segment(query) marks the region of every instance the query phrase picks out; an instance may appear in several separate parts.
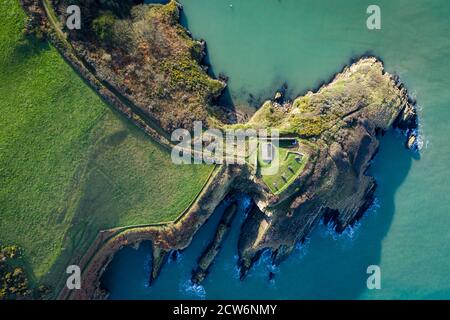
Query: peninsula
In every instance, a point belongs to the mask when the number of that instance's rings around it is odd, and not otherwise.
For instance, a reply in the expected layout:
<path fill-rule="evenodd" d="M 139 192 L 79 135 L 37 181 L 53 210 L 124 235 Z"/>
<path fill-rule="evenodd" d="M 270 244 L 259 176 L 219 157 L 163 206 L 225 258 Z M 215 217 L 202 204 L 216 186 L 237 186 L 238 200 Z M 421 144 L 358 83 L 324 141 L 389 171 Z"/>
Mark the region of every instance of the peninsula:
<path fill-rule="evenodd" d="M 279 264 L 292 252 L 296 244 L 303 242 L 320 220 L 331 225 L 339 233 L 360 219 L 373 202 L 376 181 L 366 172 L 379 147 L 379 136 L 394 127 L 407 133 L 406 148 L 415 149 L 417 117 L 414 103 L 398 78 L 386 72 L 381 61 L 375 57 L 362 57 L 350 63 L 327 84 L 290 101 L 280 91 L 264 103 L 248 121 L 241 121 L 236 111 L 216 104 L 226 85 L 225 79 L 213 79 L 204 63 L 205 43 L 193 39 L 190 34 L 179 22 L 181 6 L 173 0 L 165 4 L 145 4 L 137 0 L 117 1 L 77 1 L 84 13 L 82 30 L 69 30 L 65 27 L 66 11 L 69 1 L 20 0 L 29 18 L 26 30 L 28 34 L 42 34 L 101 98 L 166 152 L 174 147 L 169 137 L 173 130 L 180 128 L 192 130 L 195 121 L 202 121 L 206 127 L 221 130 L 234 129 L 277 130 L 280 134 L 277 149 L 280 165 L 276 175 L 263 175 L 266 159 L 258 158 L 254 163 L 210 165 L 208 174 L 202 174 L 202 185 L 189 200 L 188 206 L 177 215 L 165 216 L 160 212 L 162 219 L 149 219 L 149 223 L 126 224 L 119 219 L 116 225 L 98 229 L 83 253 L 62 259 L 60 264 L 70 261 L 82 267 L 83 286 L 81 290 L 71 291 L 55 280 L 55 295 L 62 299 L 107 298 L 107 293 L 101 286 L 100 277 L 116 252 L 122 247 L 150 240 L 153 248 L 151 283 L 156 279 L 171 251 L 186 248 L 199 228 L 205 223 L 220 203 L 235 193 L 245 193 L 251 196 L 254 206 L 242 226 L 238 248 L 240 276 L 244 278 L 264 250 L 271 250 L 274 264 Z M 198 283 L 206 277 L 234 216 L 235 204 L 231 200 L 231 207 L 225 212 L 219 227 L 193 275 L 193 280 Z M 123 159 L 124 163 L 134 155 L 129 154 Z M 86 206 L 94 212 L 98 208 Z"/>

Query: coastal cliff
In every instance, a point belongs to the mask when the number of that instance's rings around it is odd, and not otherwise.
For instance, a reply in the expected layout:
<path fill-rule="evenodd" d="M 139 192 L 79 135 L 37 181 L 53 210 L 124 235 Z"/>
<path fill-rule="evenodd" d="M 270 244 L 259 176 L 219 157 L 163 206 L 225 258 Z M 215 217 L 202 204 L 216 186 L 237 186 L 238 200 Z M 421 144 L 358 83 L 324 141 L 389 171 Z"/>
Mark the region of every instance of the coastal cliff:
<path fill-rule="evenodd" d="M 221 248 L 221 246 L 227 235 L 237 211 L 237 206 L 234 202 L 226 208 L 224 213 L 218 226 L 214 238 L 203 253 L 198 261 L 198 265 L 197 269 L 192 272 L 192 276 L 191 281 L 195 284 L 200 284 L 206 277 L 209 272 L 210 268 Z"/>
<path fill-rule="evenodd" d="M 250 195 L 256 205 L 242 226 L 238 248 L 241 279 L 245 277 L 252 266 L 264 250 L 272 250 L 274 263 L 279 264 L 290 254 L 297 243 L 303 241 L 321 220 L 339 232 L 354 224 L 372 204 L 376 183 L 373 177 L 367 176 L 367 170 L 379 147 L 378 136 L 394 127 L 407 132 L 406 147 L 415 148 L 417 120 L 414 104 L 398 79 L 385 72 L 382 62 L 373 57 L 366 57 L 355 62 L 336 75 L 334 79 L 315 92 L 311 92 L 290 102 L 284 102 L 281 93 L 276 94 L 274 101 L 266 101 L 247 123 L 228 126 L 256 129 L 278 130 L 288 145 L 281 148 L 284 153 L 285 165 L 279 174 L 269 177 L 253 172 L 247 163 L 239 166 L 219 166 L 217 174 L 205 187 L 202 193 L 180 219 L 167 225 L 103 231 L 81 262 L 85 285 L 81 291 L 73 293 L 64 288 L 58 297 L 80 299 L 105 297 L 105 292 L 100 289 L 100 277 L 115 253 L 124 246 L 136 244 L 144 240 L 152 240 L 154 256 L 150 284 L 156 279 L 169 252 L 186 248 L 194 235 L 228 194 L 238 191 Z M 75 54 L 68 54 L 64 43 L 57 46 L 64 56 L 95 89 L 109 102 L 128 116 L 156 140 L 168 147 L 172 146 L 164 138 L 172 130 L 180 127 L 191 129 L 194 121 L 206 121 L 209 127 L 216 125 L 223 130 L 224 123 L 213 111 L 212 101 L 221 93 L 226 83 L 209 77 L 201 63 L 205 44 L 192 39 L 186 30 L 179 25 L 179 6 L 172 0 L 167 6 L 138 6 L 122 16 L 112 18 L 103 14 L 102 19 L 110 22 L 114 30 L 127 31 L 120 40 L 114 32 L 106 39 L 100 29 L 96 35 L 68 32 L 68 39 Z M 202 281 L 213 262 L 230 221 L 225 216 L 223 226 L 216 234 L 216 240 L 200 260 L 197 280 Z M 49 29 L 41 4 L 33 0 L 23 0 L 24 4 L 33 3 L 40 21 Z M 55 13 L 64 12 L 67 2 L 62 0 Z M 125 41 L 126 46 L 112 46 L 113 41 Z M 95 7 L 89 8 L 97 16 L 102 11 Z M 154 28 L 146 29 L 144 22 L 150 22 Z"/>
<path fill-rule="evenodd" d="M 393 128 L 404 130 L 408 133 L 408 141 L 414 140 L 408 147 L 414 148 L 415 134 L 414 130 L 417 126 L 417 117 L 414 104 L 408 97 L 406 90 L 396 78 L 385 72 L 382 63 L 374 57 L 361 59 L 345 69 L 335 77 L 333 81 L 314 93 L 310 92 L 291 103 L 281 105 L 275 102 L 267 102 L 254 116 L 258 121 L 249 120 L 257 126 L 263 124 L 280 129 L 283 134 L 297 137 L 310 145 L 304 152 L 310 153 L 310 159 L 303 172 L 279 197 L 262 190 L 253 197 L 259 208 L 253 211 L 243 225 L 239 243 L 239 263 L 242 279 L 263 250 L 270 249 L 273 253 L 273 263 L 278 264 L 291 253 L 296 243 L 304 241 L 320 220 L 332 225 L 338 233 L 357 222 L 372 203 L 376 184 L 373 177 L 367 175 L 367 170 L 379 147 L 378 136 Z"/>

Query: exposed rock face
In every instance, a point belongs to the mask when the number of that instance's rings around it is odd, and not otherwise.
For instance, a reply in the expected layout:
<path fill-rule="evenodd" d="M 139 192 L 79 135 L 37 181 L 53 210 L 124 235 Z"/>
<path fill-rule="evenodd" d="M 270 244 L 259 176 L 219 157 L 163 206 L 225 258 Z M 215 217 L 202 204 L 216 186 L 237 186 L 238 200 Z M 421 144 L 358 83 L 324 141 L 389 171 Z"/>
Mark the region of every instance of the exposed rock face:
<path fill-rule="evenodd" d="M 218 176 L 208 189 L 207 193 L 220 194 L 213 199 L 204 195 L 191 209 L 192 213 L 184 218 L 179 228 L 172 227 L 152 232 L 148 229 L 141 234 L 136 229 L 128 235 L 120 235 L 127 245 L 145 239 L 152 239 L 154 248 L 154 262 L 150 282 L 154 281 L 162 266 L 169 250 L 182 249 L 188 246 L 193 235 L 206 220 L 223 198 L 231 192 L 241 191 L 251 195 L 256 206 L 242 226 L 239 242 L 239 263 L 242 280 L 264 250 L 269 249 L 273 251 L 273 262 L 278 265 L 291 253 L 297 243 L 304 240 L 321 219 L 334 225 L 336 231 L 341 232 L 359 219 L 372 203 L 376 184 L 374 178 L 365 174 L 379 147 L 378 136 L 390 128 L 397 127 L 411 132 L 407 143 L 415 139 L 416 115 L 414 106 L 410 103 L 405 89 L 390 75 L 384 72 L 382 63 L 374 58 L 364 58 L 347 68 L 330 83 L 315 93 L 311 92 L 291 103 L 280 104 L 267 101 L 247 124 L 255 128 L 278 128 L 284 135 L 298 139 L 298 148 L 310 157 L 304 169 L 286 189 L 276 195 L 271 191 L 260 176 L 252 171 L 247 165 L 237 166 L 223 166 L 222 171 L 227 174 Z M 197 283 L 203 280 L 213 262 L 227 229 L 223 228 L 199 260 L 199 264 L 192 280 Z M 107 251 L 97 253 L 99 262 L 93 266 L 91 275 L 99 274 L 100 267 L 104 268 Z M 124 244 L 116 240 L 108 250 L 115 252 L 115 243 Z M 231 214 L 223 221 L 226 225 L 233 215 Z"/>
<path fill-rule="evenodd" d="M 322 219 L 327 223 L 333 223 L 337 232 L 341 232 L 348 226 L 357 221 L 373 202 L 373 196 L 376 185 L 374 178 L 366 175 L 371 160 L 376 154 L 379 144 L 377 136 L 395 126 L 404 130 L 416 128 L 416 115 L 414 106 L 409 102 L 405 89 L 390 75 L 384 72 L 382 63 L 374 58 L 364 58 L 352 65 L 336 76 L 332 82 L 315 93 L 310 92 L 305 96 L 297 99 L 287 107 L 268 102 L 258 111 L 250 122 L 254 126 L 266 126 L 279 128 L 285 134 L 302 138 L 312 146 L 307 151 L 312 153 L 306 169 L 287 190 L 277 197 L 261 189 L 254 197 L 259 208 L 250 214 L 242 229 L 239 245 L 241 275 L 242 279 L 264 249 L 272 249 L 274 263 L 279 263 L 292 251 L 296 243 L 305 239 L 316 224 Z M 412 144 L 410 137 L 408 145 Z"/>
<path fill-rule="evenodd" d="M 212 180 L 189 210 L 180 220 L 166 226 L 137 228 L 117 234 L 112 230 L 100 234 L 98 242 L 93 244 L 92 252 L 88 252 L 82 264 L 84 268 L 83 278 L 89 285 L 73 294 L 63 289 L 60 298 L 89 298 L 105 294 L 99 290 L 99 279 L 105 267 L 116 251 L 124 245 L 132 245 L 146 239 L 151 240 L 155 249 L 151 282 L 155 279 L 170 249 L 186 249 L 195 233 L 231 190 L 240 190 L 251 195 L 257 207 L 251 212 L 243 226 L 238 244 L 242 279 L 265 248 L 273 250 L 273 263 L 279 263 L 291 253 L 296 243 L 305 239 L 320 220 L 334 224 L 336 231 L 340 232 L 360 218 L 371 204 L 376 184 L 373 178 L 365 174 L 380 145 L 376 136 L 395 126 L 410 133 L 405 145 L 413 149 L 418 137 L 413 129 L 417 126 L 416 111 L 401 83 L 395 78 L 384 72 L 382 63 L 374 58 L 364 58 L 344 70 L 330 83 L 315 93 L 311 92 L 291 103 L 284 102 L 282 91 L 275 96 L 275 101 L 267 101 L 245 126 L 251 128 L 278 129 L 282 135 L 297 139 L 299 149 L 310 156 L 302 172 L 279 193 L 273 193 L 258 174 L 253 174 L 246 165 L 221 167 L 216 178 Z M 112 23 L 111 38 L 100 40 L 87 34 L 70 34 L 69 40 L 94 76 L 109 85 L 114 99 L 108 99 L 113 104 L 132 104 L 149 117 L 152 128 L 155 122 L 168 132 L 179 127 L 191 128 L 194 120 L 202 120 L 210 124 L 220 124 L 216 112 L 211 113 L 211 99 L 220 93 L 225 86 L 224 82 L 210 78 L 200 64 L 204 51 L 204 43 L 193 40 L 178 23 L 179 7 L 173 0 L 164 6 L 139 6 L 131 8 L 137 2 L 130 0 L 124 3 L 131 6 L 129 15 L 104 19 Z M 223 230 L 200 262 L 200 281 L 207 272 L 217 252 L 224 234 Z M 46 25 L 39 1 L 23 0 L 23 4 L 38 18 L 33 20 L 38 25 Z M 89 29 L 101 10 L 92 4 L 101 2 L 84 0 L 85 5 L 96 13 L 87 22 Z M 57 13 L 65 12 L 66 1 L 61 1 Z M 122 41 L 124 46 L 116 45 Z"/>
<path fill-rule="evenodd" d="M 201 65 L 205 52 L 205 42 L 192 39 L 188 31 L 179 24 L 181 5 L 174 1 L 170 1 L 165 5 L 154 4 L 150 5 L 134 5 L 144 1 L 130 0 L 120 2 L 121 8 L 112 7 L 106 2 L 100 1 L 80 0 L 80 4 L 83 8 L 83 28 L 79 30 L 67 31 L 70 41 L 77 54 L 98 78 L 125 101 L 136 107 L 135 111 L 141 113 L 147 121 L 159 126 L 168 133 L 179 128 L 191 129 L 194 121 L 202 121 L 207 125 L 210 121 L 209 114 L 214 112 L 210 102 L 219 95 L 226 86 L 224 82 L 209 77 L 205 67 Z M 56 8 L 63 21 L 67 6 L 73 4 L 69 1 L 62 0 Z"/>
<path fill-rule="evenodd" d="M 146 240 L 151 241 L 153 246 L 153 258 L 152 269 L 149 281 L 150 284 L 156 279 L 167 258 L 168 253 L 172 250 L 183 250 L 190 244 L 194 235 L 206 221 L 225 198 L 230 191 L 231 186 L 236 178 L 241 175 L 241 168 L 234 166 L 223 166 L 218 168 L 216 173 L 210 181 L 209 186 L 200 194 L 198 199 L 183 216 L 174 222 L 163 226 L 153 226 L 133 228 L 122 232 L 116 232 L 112 229 L 101 233 L 103 240 L 93 244 L 92 252 L 86 254 L 85 260 L 79 264 L 83 271 L 82 278 L 84 284 L 80 290 L 69 290 L 65 286 L 59 295 L 58 299 L 74 299 L 78 300 L 93 299 L 104 299 L 108 295 L 101 287 L 100 279 L 105 269 L 112 259 L 115 253 L 125 246 L 132 246 Z"/>
<path fill-rule="evenodd" d="M 233 202 L 230 206 L 226 208 L 224 212 L 220 222 L 217 228 L 216 233 L 213 240 L 209 244 L 198 261 L 198 265 L 197 269 L 192 272 L 192 276 L 191 281 L 195 284 L 200 284 L 204 280 L 208 273 L 210 268 L 214 261 L 221 248 L 221 246 L 226 237 L 231 226 L 232 221 L 235 216 L 237 209 L 237 205 Z"/>

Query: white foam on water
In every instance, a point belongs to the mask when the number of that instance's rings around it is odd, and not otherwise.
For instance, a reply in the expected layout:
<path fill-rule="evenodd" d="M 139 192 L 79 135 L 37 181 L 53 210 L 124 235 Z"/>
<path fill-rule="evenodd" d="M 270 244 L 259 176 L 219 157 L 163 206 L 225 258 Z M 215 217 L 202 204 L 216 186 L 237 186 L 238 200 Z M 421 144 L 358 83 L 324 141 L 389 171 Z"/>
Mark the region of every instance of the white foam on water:
<path fill-rule="evenodd" d="M 199 298 L 203 300 L 206 299 L 206 292 L 205 288 L 201 285 L 195 284 L 190 280 L 186 280 L 188 281 L 183 282 L 180 287 L 180 292 L 184 293 L 191 297 L 195 297 Z"/>
<path fill-rule="evenodd" d="M 311 240 L 309 236 L 308 237 L 307 236 L 303 242 L 297 242 L 294 250 L 297 252 L 299 252 L 301 257 L 305 256 L 307 254 L 310 244 Z"/>
<path fill-rule="evenodd" d="M 229 266 L 231 266 L 232 274 L 232 278 L 236 280 L 239 280 L 240 276 L 240 269 L 238 266 L 238 261 L 239 257 L 236 253 L 234 256 L 233 254 L 232 264 Z"/>
<path fill-rule="evenodd" d="M 354 240 L 358 238 L 360 231 L 361 226 L 362 226 L 364 221 L 367 217 L 377 213 L 381 205 L 379 199 L 375 198 L 372 204 L 366 211 L 363 215 L 362 218 L 352 225 L 346 227 L 342 233 L 336 232 L 336 228 L 335 224 L 331 222 L 325 225 L 322 219 L 319 228 L 324 231 L 321 232 L 327 237 L 329 237 L 335 241 L 345 241 L 346 244 L 352 244 Z"/>
<path fill-rule="evenodd" d="M 183 256 L 182 252 L 181 252 L 177 250 L 174 250 L 170 252 L 169 257 L 167 262 L 168 264 L 172 264 L 181 265 L 183 261 Z M 173 254 L 177 255 L 176 256 L 176 258 L 173 257 Z"/>
<path fill-rule="evenodd" d="M 247 196 L 248 195 L 243 195 L 240 199 L 240 201 L 239 202 L 242 207 L 243 211 L 242 209 L 243 215 L 242 213 L 243 219 L 247 218 L 249 212 L 252 206 L 252 201 L 251 197 Z"/>

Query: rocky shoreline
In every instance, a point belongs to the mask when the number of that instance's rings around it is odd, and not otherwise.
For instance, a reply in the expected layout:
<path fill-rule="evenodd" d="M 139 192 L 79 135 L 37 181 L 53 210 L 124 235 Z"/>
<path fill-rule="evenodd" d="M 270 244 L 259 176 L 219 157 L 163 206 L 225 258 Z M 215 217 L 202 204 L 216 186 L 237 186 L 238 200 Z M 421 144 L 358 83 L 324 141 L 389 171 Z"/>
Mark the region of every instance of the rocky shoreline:
<path fill-rule="evenodd" d="M 146 240 L 151 240 L 154 248 L 153 255 L 151 283 L 155 281 L 171 250 L 182 250 L 188 246 L 194 234 L 228 195 L 234 192 L 244 192 L 250 195 L 256 205 L 242 225 L 238 246 L 240 277 L 242 281 L 265 250 L 272 250 L 272 263 L 278 265 L 290 255 L 297 244 L 304 241 L 321 220 L 334 226 L 334 230 L 339 233 L 356 223 L 373 203 L 376 181 L 365 174 L 379 147 L 378 137 L 388 130 L 395 128 L 413 133 L 417 126 L 417 117 L 413 102 L 408 96 L 406 91 L 398 80 L 384 72 L 382 65 L 376 58 L 368 57 L 362 59 L 336 76 L 335 80 L 314 93 L 308 95 L 318 94 L 334 86 L 336 79 L 349 77 L 360 69 L 375 70 L 378 76 L 389 84 L 389 90 L 393 90 L 395 103 L 377 108 L 376 114 L 367 113 L 374 118 L 363 118 L 368 110 L 361 108 L 344 115 L 346 120 L 338 130 L 332 131 L 335 136 L 329 137 L 326 131 L 319 136 L 312 137 L 310 142 L 321 146 L 316 149 L 305 143 L 301 145 L 311 153 L 311 160 L 289 188 L 276 197 L 268 190 L 266 185 L 245 166 L 222 166 L 213 183 L 205 189 L 205 194 L 211 195 L 201 197 L 186 216 L 173 227 L 153 229 L 147 228 L 132 230 L 119 234 L 98 251 L 86 272 L 90 277 L 94 285 L 82 294 L 78 293 L 69 297 L 74 299 L 103 298 L 107 296 L 100 283 L 101 276 L 115 252 L 125 245 L 130 245 Z M 193 275 L 193 283 L 199 283 L 204 279 L 220 247 L 220 243 L 226 233 L 220 232 L 199 260 L 199 264 Z M 334 178 L 333 183 L 324 183 L 323 176 Z M 337 138 L 344 133 L 346 138 L 341 140 Z M 295 102 L 287 108 L 293 108 Z M 299 193 L 299 187 L 304 191 Z"/>
<path fill-rule="evenodd" d="M 389 130 L 396 129 L 407 132 L 407 142 L 414 136 L 418 125 L 415 101 L 409 97 L 405 88 L 398 78 L 385 72 L 381 61 L 373 57 L 364 57 L 337 74 L 330 83 L 324 85 L 314 93 L 310 92 L 291 103 L 278 104 L 276 100 L 272 102 L 273 108 L 279 108 L 281 123 L 292 121 L 292 113 L 296 114 L 296 102 L 306 97 L 313 101 L 317 99 L 317 108 L 322 108 L 323 104 L 330 104 L 329 109 L 339 114 L 336 118 L 331 118 L 331 123 L 324 124 L 325 129 L 321 133 L 308 137 L 302 137 L 307 141 L 300 141 L 300 147 L 305 152 L 310 153 L 311 159 L 304 170 L 288 188 L 279 195 L 273 195 L 261 179 L 244 169 L 231 186 L 230 190 L 248 193 L 256 205 L 242 225 L 238 246 L 240 277 L 242 281 L 265 250 L 272 250 L 272 264 L 278 265 L 290 255 L 298 243 L 303 243 L 320 220 L 340 234 L 360 220 L 374 202 L 374 195 L 377 185 L 374 178 L 367 175 L 367 171 L 379 148 L 378 138 Z M 202 282 L 213 262 L 222 238 L 216 235 L 199 260 L 197 269 L 193 274 L 192 282 L 197 283 Z M 264 107 L 254 115 L 258 124 L 265 121 L 257 113 L 264 113 Z M 381 100 L 373 100 L 372 94 L 377 97 L 381 93 L 385 94 Z M 334 90 L 343 83 L 346 89 L 341 91 Z M 311 102 L 309 115 L 313 114 L 315 105 Z M 322 117 L 327 113 L 320 109 L 317 114 Z M 342 104 L 340 95 L 346 97 L 346 103 Z M 411 149 L 415 149 L 415 145 L 404 144 Z M 355 103 L 349 103 L 353 96 L 355 96 Z M 277 111 L 271 113 L 272 120 Z M 365 88 L 367 81 L 369 88 Z M 335 103 L 336 109 L 332 108 Z"/>
<path fill-rule="evenodd" d="M 264 250 L 271 249 L 273 262 L 277 265 L 290 255 L 297 243 L 302 243 L 318 223 L 323 220 L 325 224 L 332 224 L 335 231 L 341 233 L 348 227 L 356 223 L 373 203 L 376 181 L 366 174 L 372 160 L 376 156 L 379 146 L 378 137 L 388 130 L 397 128 L 408 133 L 406 146 L 415 149 L 415 131 L 417 127 L 417 117 L 415 103 L 408 95 L 406 90 L 398 78 L 392 76 L 385 72 L 380 61 L 372 57 L 365 57 L 336 75 L 331 83 L 325 85 L 315 93 L 307 93 L 309 97 L 322 94 L 327 95 L 332 87 L 344 79 L 350 79 L 358 69 L 370 68 L 378 71 L 376 77 L 388 83 L 395 97 L 390 103 L 386 103 L 373 110 L 364 112 L 362 107 L 344 114 L 345 123 L 332 133 L 325 131 L 314 141 L 321 146 L 316 156 L 314 167 L 309 168 L 309 175 L 301 177 L 297 180 L 304 190 L 302 194 L 289 200 L 289 207 L 278 204 L 273 205 L 259 205 L 259 210 L 254 211 L 244 223 L 239 242 L 239 263 L 241 279 L 243 279 Z M 294 211 L 293 215 L 286 215 L 287 210 Z M 324 181 L 324 176 L 333 182 Z M 270 226 L 260 227 L 265 224 Z"/>
<path fill-rule="evenodd" d="M 191 282 L 197 285 L 201 283 L 206 277 L 209 272 L 209 270 L 221 248 L 221 246 L 227 235 L 237 211 L 237 204 L 233 201 L 225 210 L 223 214 L 220 222 L 217 228 L 216 233 L 213 239 L 209 244 L 206 249 L 202 254 L 198 261 L 198 266 L 196 270 L 193 270 L 192 275 Z"/>
<path fill-rule="evenodd" d="M 407 132 L 406 146 L 413 150 L 417 141 L 417 117 L 415 104 L 398 78 L 385 72 L 382 62 L 374 57 L 362 57 L 335 75 L 331 81 L 313 92 L 309 92 L 291 102 L 279 103 L 281 97 L 266 102 L 244 126 L 254 129 L 277 129 L 285 136 L 298 140 L 298 148 L 309 157 L 300 174 L 278 194 L 273 193 L 261 176 L 252 172 L 247 165 L 220 166 L 196 201 L 178 221 L 160 226 L 137 227 L 123 230 L 110 230 L 102 232 L 82 261 L 84 285 L 81 290 L 68 291 L 65 287 L 59 295 L 59 299 L 77 299 L 106 298 L 107 292 L 101 288 L 100 278 L 116 252 L 124 246 L 137 244 L 145 240 L 153 241 L 153 257 L 150 284 L 156 279 L 170 251 L 186 249 L 194 235 L 224 199 L 232 192 L 243 192 L 250 195 L 256 205 L 243 224 L 238 246 L 240 278 L 244 279 L 254 263 L 265 250 L 271 250 L 273 263 L 278 265 L 291 254 L 296 244 L 304 241 L 314 227 L 322 220 L 327 224 L 332 224 L 337 233 L 342 231 L 360 219 L 373 202 L 376 185 L 374 178 L 367 175 L 367 170 L 379 147 L 378 137 L 394 127 Z M 200 60 L 186 62 L 185 56 L 173 56 L 163 64 L 154 60 L 149 46 L 139 47 L 138 56 L 157 69 L 162 68 L 167 78 L 156 82 L 140 83 L 135 68 L 128 69 L 124 53 L 119 50 L 113 51 L 120 63 L 111 67 L 105 47 L 98 51 L 83 39 L 72 39 L 77 50 L 71 51 L 57 34 L 58 30 L 49 33 L 52 42 L 75 69 L 102 97 L 163 145 L 170 148 L 171 144 L 166 138 L 168 130 L 178 126 L 190 128 L 193 120 L 208 120 L 209 124 L 224 125 L 219 116 L 206 116 L 208 104 L 225 87 L 224 83 L 207 77 L 205 72 L 198 69 Z M 235 208 L 231 207 L 225 214 L 213 241 L 199 260 L 199 265 L 193 276 L 193 283 L 199 283 L 204 279 L 226 235 L 229 224 L 234 215 Z M 178 20 L 165 20 L 167 16 L 157 16 L 163 27 L 159 32 L 172 39 L 177 52 L 186 52 L 186 43 L 203 52 L 204 43 L 198 48 L 192 39 L 179 41 L 172 28 L 179 31 Z M 174 109 L 170 117 L 158 118 L 161 109 L 151 107 L 156 100 L 161 106 L 179 98 L 192 102 L 196 113 L 186 115 L 186 110 Z M 35 0 L 22 0 L 22 4 L 30 15 L 49 27 L 44 8 Z M 157 97 L 142 94 L 141 89 L 147 85 L 157 86 L 172 84 L 171 99 L 164 100 L 165 90 L 154 89 L 162 94 Z M 180 89 L 188 85 L 195 89 L 198 83 L 202 83 L 202 96 L 189 101 L 189 94 Z M 85 65 L 86 61 L 99 63 L 92 71 Z M 171 7 L 170 12 L 178 19 L 178 7 Z M 177 67 L 178 62 L 186 65 L 186 70 L 180 71 Z M 154 72 L 150 67 L 147 79 L 153 79 Z M 157 125 L 147 119 L 145 115 L 156 120 Z M 193 78 L 186 78 L 186 73 L 193 73 Z"/>
<path fill-rule="evenodd" d="M 77 300 L 94 299 L 107 299 L 108 293 L 101 286 L 101 278 L 106 268 L 117 252 L 123 247 L 138 245 L 143 241 L 152 241 L 153 255 L 152 267 L 150 283 L 155 280 L 168 256 L 171 251 L 185 249 L 190 243 L 194 235 L 207 220 L 228 194 L 234 181 L 240 174 L 240 168 L 223 166 L 218 168 L 216 172 L 198 199 L 178 221 L 162 226 L 137 227 L 117 232 L 108 238 L 104 239 L 93 251 L 82 268 L 83 285 L 81 289 L 71 291 L 64 288 L 59 295 L 58 299 L 73 299 Z"/>
<path fill-rule="evenodd" d="M 376 183 L 372 177 L 366 176 L 366 172 L 379 147 L 378 137 L 388 130 L 395 128 L 410 132 L 417 128 L 417 117 L 413 102 L 400 82 L 384 72 L 382 65 L 376 58 L 364 58 L 350 68 L 346 68 L 343 72 L 348 72 L 358 66 L 368 64 L 382 71 L 382 75 L 391 81 L 400 98 L 394 112 L 386 119 L 374 125 L 364 121 L 357 121 L 360 128 L 350 135 L 351 148 L 337 151 L 320 138 L 313 139 L 315 143 L 320 143 L 322 148 L 312 157 L 313 161 L 307 165 L 304 171 L 296 180 L 293 185 L 280 196 L 274 196 L 261 181 L 256 178 L 244 167 L 229 167 L 231 178 L 226 186 L 218 182 L 208 188 L 208 192 L 214 192 L 214 188 L 221 188 L 220 201 L 196 203 L 196 207 L 200 208 L 204 205 L 209 204 L 208 215 L 201 218 L 202 224 L 227 195 L 236 191 L 250 194 L 256 206 L 246 219 L 242 227 L 238 246 L 240 278 L 244 279 L 254 264 L 265 250 L 272 250 L 272 264 L 279 265 L 290 255 L 298 243 L 302 243 L 322 219 L 325 224 L 332 224 L 337 233 L 343 232 L 346 228 L 355 224 L 373 203 Z M 149 239 L 154 241 L 154 258 L 150 283 L 155 280 L 170 251 L 187 247 L 198 228 L 192 229 L 187 224 L 179 227 L 178 232 L 189 233 L 189 239 L 185 241 L 173 240 L 163 245 L 147 234 L 141 234 L 136 230 L 127 235 L 122 235 L 124 241 L 121 246 L 133 243 L 128 237 L 138 241 Z M 352 186 L 345 195 L 333 200 L 331 195 L 342 191 L 343 185 L 339 182 L 323 191 L 319 177 L 324 175 L 331 166 L 335 176 L 337 167 L 345 168 L 346 174 L 335 177 L 344 180 L 349 171 L 357 171 L 356 175 L 352 173 L 352 182 L 344 182 Z M 220 247 L 221 236 L 214 240 L 200 259 L 198 267 L 193 276 L 193 283 L 200 283 L 206 276 Z M 99 289 L 101 272 L 96 275 L 97 286 L 96 292 L 104 292 Z M 355 112 L 347 122 L 352 123 L 359 112 Z M 109 260 L 105 260 L 100 266 L 103 272 Z M 299 195 L 296 190 L 300 185 L 305 191 Z M 339 148 L 346 147 L 344 142 Z M 188 215 L 195 215 L 195 210 Z M 84 298 L 91 297 L 88 293 Z M 347 158 L 352 153 L 352 159 Z M 103 294 L 95 297 L 105 297 Z M 115 251 L 111 250 L 111 257 Z M 339 185 L 340 190 L 336 191 Z"/>

